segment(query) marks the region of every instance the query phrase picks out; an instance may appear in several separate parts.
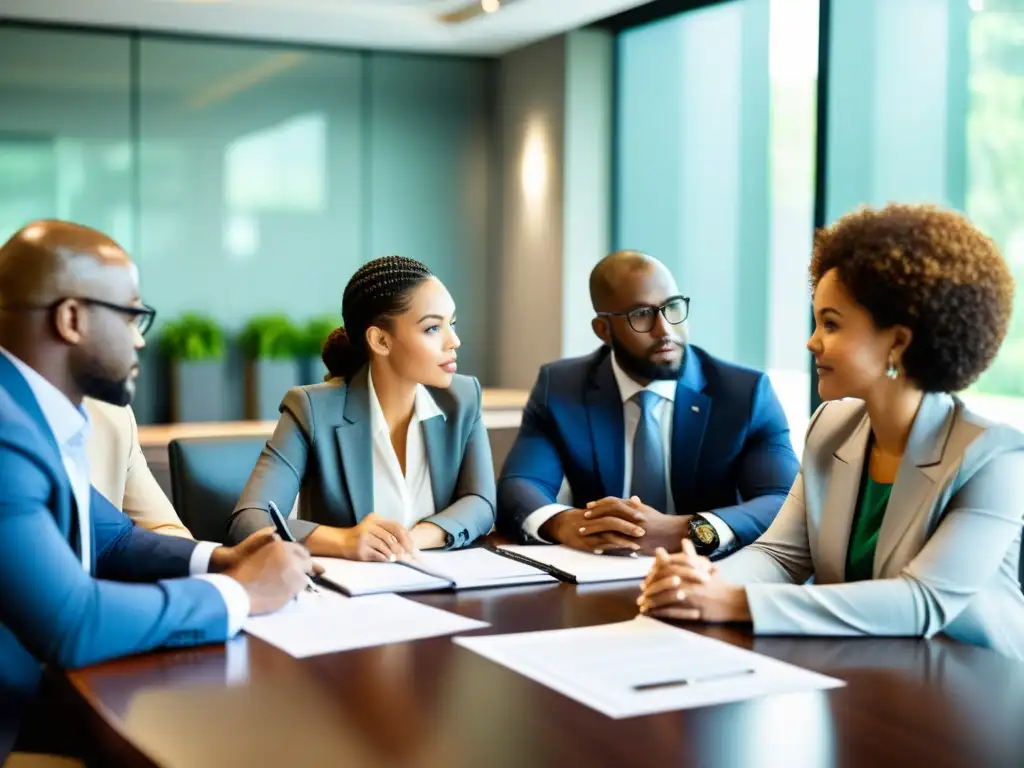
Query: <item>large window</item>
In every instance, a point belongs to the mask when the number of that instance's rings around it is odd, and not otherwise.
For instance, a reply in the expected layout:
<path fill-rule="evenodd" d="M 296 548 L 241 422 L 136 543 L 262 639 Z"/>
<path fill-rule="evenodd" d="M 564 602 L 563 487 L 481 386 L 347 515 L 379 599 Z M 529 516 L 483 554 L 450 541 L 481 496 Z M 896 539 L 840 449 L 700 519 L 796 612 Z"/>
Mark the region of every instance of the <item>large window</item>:
<path fill-rule="evenodd" d="M 768 372 L 789 419 L 796 448 L 800 450 L 809 413 L 809 355 L 805 349 L 810 304 L 806 273 L 813 234 L 814 174 L 817 62 L 817 0 L 731 0 L 630 30 L 619 36 L 619 81 L 616 158 L 618 179 L 615 247 L 643 249 L 669 265 L 684 293 L 692 297 L 691 339 L 715 356 Z"/>
<path fill-rule="evenodd" d="M 41 217 L 55 217 L 73 220 L 105 230 L 131 249 L 136 244 L 131 212 L 132 184 L 130 129 L 130 45 L 127 37 L 6 28 L 0 31 L 0 237 L 0 242 L 30 220 Z"/>
<path fill-rule="evenodd" d="M 156 338 L 164 321 L 194 310 L 214 317 L 231 339 L 254 314 L 285 313 L 299 324 L 324 313 L 338 317 L 344 285 L 356 268 L 371 258 L 397 252 L 426 262 L 446 283 L 460 308 L 463 368 L 487 381 L 490 344 L 486 269 L 491 207 L 492 114 L 489 59 L 296 48 L 129 34 L 61 31 L 0 26 L 0 242 L 34 218 L 62 218 L 95 227 L 115 237 L 139 263 L 143 295 L 158 311 Z M 153 347 L 147 352 L 135 407 L 141 422 L 163 421 L 167 414 L 167 397 Z M 242 392 L 242 365 L 236 349 L 229 345 L 227 387 Z M 235 396 L 228 417 L 242 417 L 242 397 Z"/>
<path fill-rule="evenodd" d="M 819 0 L 726 0 L 623 32 L 620 36 L 616 161 L 617 178 L 616 247 L 644 248 L 670 265 L 683 289 L 693 295 L 692 338 L 711 353 L 768 372 L 785 407 L 799 449 L 809 412 L 808 295 L 806 269 L 812 246 Z M 881 206 L 891 201 L 930 202 L 963 210 L 1000 245 L 1021 287 L 1009 335 L 994 366 L 963 397 L 985 415 L 1024 427 L 1024 161 L 1024 0 L 830 0 L 829 75 L 823 194 L 826 224 L 862 204 Z"/>
<path fill-rule="evenodd" d="M 1024 427 L 1024 305 L 1020 283 L 1024 282 L 1024 129 L 1024 0 L 832 0 L 827 177 L 826 193 L 829 221 L 860 204 L 882 205 L 890 201 L 930 202 L 962 210 L 998 243 L 1018 280 L 1017 308 L 1007 340 L 991 369 L 963 395 L 970 405 L 988 417 Z"/>
<path fill-rule="evenodd" d="M 808 269 L 813 242 L 818 33 L 818 0 L 771 0 L 769 65 L 770 87 L 770 196 L 771 226 L 769 286 L 770 296 L 768 371 L 788 417 L 794 446 L 801 454 L 810 408 L 810 357 L 805 347 L 810 303 Z"/>
<path fill-rule="evenodd" d="M 972 0 L 969 35 L 969 107 L 966 130 L 967 190 L 966 209 L 971 218 L 999 243 L 1017 281 L 1016 305 L 1008 337 L 995 363 L 966 396 L 972 406 L 994 418 L 1006 420 L 1024 428 L 1024 0 Z"/>
<path fill-rule="evenodd" d="M 229 327 L 270 308 L 303 319 L 315 313 L 337 312 L 346 279 L 372 254 L 363 236 L 361 103 L 362 59 L 355 53 L 301 52 L 205 42 L 142 39 L 139 51 L 139 160 L 141 225 L 140 260 L 144 290 L 152 303 L 171 317 L 200 307 Z"/>

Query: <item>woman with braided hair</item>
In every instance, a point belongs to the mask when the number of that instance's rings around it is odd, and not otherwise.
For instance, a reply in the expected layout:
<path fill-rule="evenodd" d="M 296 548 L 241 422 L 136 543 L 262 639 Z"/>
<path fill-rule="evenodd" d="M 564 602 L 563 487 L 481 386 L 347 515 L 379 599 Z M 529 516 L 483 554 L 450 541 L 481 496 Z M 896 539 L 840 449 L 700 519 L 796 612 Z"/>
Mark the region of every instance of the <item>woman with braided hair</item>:
<path fill-rule="evenodd" d="M 459 339 L 455 330 L 455 303 L 444 285 L 419 261 L 391 255 L 367 263 L 355 273 L 344 290 L 342 305 L 343 326 L 335 330 L 324 345 L 322 358 L 330 373 L 324 383 L 290 389 L 282 402 L 279 423 L 263 451 L 228 524 L 230 541 L 238 541 L 269 524 L 268 502 L 288 511 L 299 497 L 299 519 L 290 526 L 313 554 L 369 561 L 397 560 L 420 549 L 464 547 L 490 531 L 495 518 L 495 482 L 488 438 L 481 419 L 481 387 L 475 378 L 455 374 Z"/>

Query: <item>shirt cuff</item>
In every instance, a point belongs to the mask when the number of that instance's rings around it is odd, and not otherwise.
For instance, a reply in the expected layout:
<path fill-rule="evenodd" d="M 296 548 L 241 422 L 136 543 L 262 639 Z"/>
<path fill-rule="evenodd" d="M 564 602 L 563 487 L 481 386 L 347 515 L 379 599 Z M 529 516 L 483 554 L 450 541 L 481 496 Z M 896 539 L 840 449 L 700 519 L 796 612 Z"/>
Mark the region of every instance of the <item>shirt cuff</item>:
<path fill-rule="evenodd" d="M 251 605 L 248 595 L 242 585 L 230 577 L 223 574 L 202 574 L 194 577 L 208 582 L 218 590 L 225 604 L 228 615 L 228 638 L 234 637 L 243 627 L 250 613 Z"/>
<path fill-rule="evenodd" d="M 215 549 L 222 545 L 216 543 L 204 541 L 199 541 L 196 546 L 191 555 L 189 565 L 189 576 L 195 576 L 208 573 L 210 560 Z"/>
<path fill-rule="evenodd" d="M 704 519 L 714 527 L 719 539 L 719 545 L 713 554 L 718 555 L 723 555 L 731 551 L 736 546 L 736 536 L 732 529 L 720 518 L 712 513 L 705 512 L 700 514 L 700 517 Z"/>
<path fill-rule="evenodd" d="M 546 540 L 540 534 L 540 530 L 543 525 L 557 514 L 573 508 L 566 505 L 556 503 L 543 506 L 530 514 L 523 523 L 522 530 L 526 536 L 546 543 L 555 543 Z"/>
<path fill-rule="evenodd" d="M 445 532 L 447 539 L 443 549 L 447 550 L 461 548 L 467 546 L 471 543 L 469 532 L 462 524 L 448 516 L 441 514 L 437 514 L 423 519 L 418 522 L 430 523 L 438 527 Z"/>

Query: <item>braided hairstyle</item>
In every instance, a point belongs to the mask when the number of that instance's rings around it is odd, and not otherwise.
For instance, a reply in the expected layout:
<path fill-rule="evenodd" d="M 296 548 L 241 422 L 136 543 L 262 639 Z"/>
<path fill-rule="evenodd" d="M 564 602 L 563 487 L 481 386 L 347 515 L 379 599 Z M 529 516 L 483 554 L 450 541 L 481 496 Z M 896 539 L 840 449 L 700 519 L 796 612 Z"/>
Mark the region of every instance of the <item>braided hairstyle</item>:
<path fill-rule="evenodd" d="M 413 289 L 434 276 L 424 264 L 409 258 L 393 255 L 375 259 L 362 266 L 349 281 L 344 291 L 342 302 L 343 326 L 334 330 L 325 342 L 322 349 L 322 359 L 328 370 L 327 379 L 339 377 L 347 380 L 369 361 L 369 351 L 365 334 L 371 326 L 388 327 L 388 321 L 408 310 Z"/>

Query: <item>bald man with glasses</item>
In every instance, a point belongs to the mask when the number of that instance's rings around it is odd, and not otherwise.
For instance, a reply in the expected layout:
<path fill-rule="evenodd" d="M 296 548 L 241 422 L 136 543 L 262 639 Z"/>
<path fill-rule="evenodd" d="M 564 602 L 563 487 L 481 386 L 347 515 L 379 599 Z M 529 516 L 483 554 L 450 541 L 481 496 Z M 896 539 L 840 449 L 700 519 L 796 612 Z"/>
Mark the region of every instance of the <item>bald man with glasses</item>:
<path fill-rule="evenodd" d="M 542 368 L 525 410 L 519 434 L 505 464 L 498 486 L 498 527 L 504 533 L 526 543 L 556 543 L 599 554 L 652 554 L 659 546 L 676 553 L 686 538 L 692 540 L 700 553 L 716 557 L 754 541 L 774 520 L 799 470 L 786 418 L 766 374 L 718 360 L 687 341 L 690 298 L 682 294 L 669 270 L 656 259 L 635 251 L 618 251 L 601 260 L 590 276 L 590 292 L 595 315 L 591 325 L 603 346 L 590 356 L 554 362 Z"/>
<path fill-rule="evenodd" d="M 303 546 L 282 542 L 270 528 L 256 533 L 235 547 L 155 535 L 134 525 L 92 486 L 88 452 L 90 421 L 81 403 L 88 397 L 123 408 L 132 398 L 140 348 L 154 313 L 140 301 L 137 268 L 116 242 L 92 229 L 61 221 L 39 221 L 26 226 L 0 247 L 0 585 L 0 759 L 4 758 L 35 703 L 43 667 L 74 668 L 163 647 L 183 647 L 222 642 L 238 633 L 249 615 L 276 611 L 304 589 L 315 566 Z M 32 738 L 41 732 L 29 728 L 17 746 L 39 752 Z"/>
<path fill-rule="evenodd" d="M 124 382 L 113 382 L 114 391 L 105 399 L 87 397 L 83 399 L 83 408 L 89 417 L 91 429 L 86 444 L 92 486 L 140 527 L 162 534 L 191 539 L 191 533 L 183 524 L 150 470 L 140 445 L 136 420 L 129 403 L 133 397 L 137 368 L 135 364 Z M 143 304 L 122 304 L 91 297 L 70 297 L 84 305 L 110 311 L 131 321 L 140 337 L 145 336 L 154 323 L 156 310 Z M 7 311 L 39 311 L 53 313 L 67 298 L 52 302 L 13 301 L 6 306 Z M 104 378 L 100 376 L 94 379 L 103 384 Z"/>

